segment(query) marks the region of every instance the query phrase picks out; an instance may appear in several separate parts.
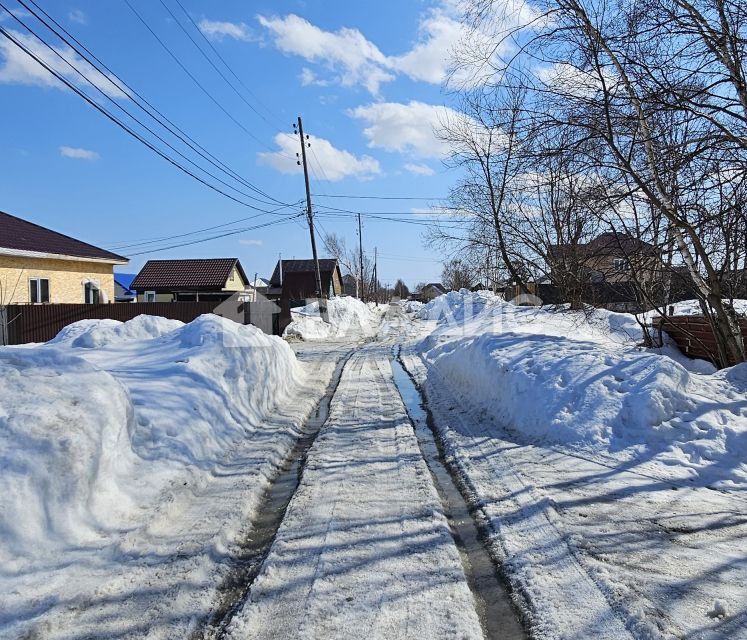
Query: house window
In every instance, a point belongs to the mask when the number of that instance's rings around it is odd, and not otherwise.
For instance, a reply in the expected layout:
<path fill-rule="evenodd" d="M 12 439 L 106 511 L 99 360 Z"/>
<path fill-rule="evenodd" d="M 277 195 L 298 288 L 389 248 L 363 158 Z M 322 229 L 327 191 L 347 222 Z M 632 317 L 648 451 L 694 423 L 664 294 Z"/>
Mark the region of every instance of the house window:
<path fill-rule="evenodd" d="M 615 258 L 613 264 L 615 271 L 620 272 L 627 272 L 631 270 L 630 262 L 625 258 Z"/>
<path fill-rule="evenodd" d="M 88 281 L 84 286 L 84 300 L 85 304 L 99 304 L 100 300 L 100 293 L 98 287 Z"/>
<path fill-rule="evenodd" d="M 235 272 L 236 271 L 232 270 L 229 277 L 229 282 L 234 282 L 234 276 Z"/>
<path fill-rule="evenodd" d="M 146 291 L 144 294 L 144 301 L 147 302 L 156 302 L 156 292 L 154 291 Z"/>
<path fill-rule="evenodd" d="M 33 278 L 29 280 L 30 290 L 30 302 L 34 304 L 45 303 L 49 303 L 49 280 L 45 278 Z"/>

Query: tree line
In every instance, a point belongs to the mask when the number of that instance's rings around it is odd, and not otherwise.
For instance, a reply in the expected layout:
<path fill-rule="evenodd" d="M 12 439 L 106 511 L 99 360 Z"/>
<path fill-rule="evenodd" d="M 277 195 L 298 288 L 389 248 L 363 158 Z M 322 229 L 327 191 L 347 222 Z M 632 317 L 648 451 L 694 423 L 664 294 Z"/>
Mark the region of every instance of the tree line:
<path fill-rule="evenodd" d="M 466 0 L 464 20 L 468 34 L 456 49 L 448 85 L 456 96 L 458 114 L 443 122 L 439 134 L 452 148 L 449 163 L 462 168 L 464 177 L 451 192 L 449 207 L 466 223 L 433 226 L 427 240 L 433 246 L 446 246 L 476 273 L 505 278 L 527 292 L 529 282 L 550 280 L 573 306 L 581 306 L 590 287 L 616 278 L 605 270 L 621 271 L 642 307 L 666 314 L 668 305 L 677 298 L 696 298 L 715 332 L 721 363 L 745 361 L 745 347 L 732 299 L 747 288 L 747 187 L 745 180 L 747 141 L 747 77 L 744 60 L 747 37 L 747 4 L 741 0 L 540 0 L 530 5 L 500 0 Z M 607 254 L 619 257 L 610 263 L 600 259 Z"/>

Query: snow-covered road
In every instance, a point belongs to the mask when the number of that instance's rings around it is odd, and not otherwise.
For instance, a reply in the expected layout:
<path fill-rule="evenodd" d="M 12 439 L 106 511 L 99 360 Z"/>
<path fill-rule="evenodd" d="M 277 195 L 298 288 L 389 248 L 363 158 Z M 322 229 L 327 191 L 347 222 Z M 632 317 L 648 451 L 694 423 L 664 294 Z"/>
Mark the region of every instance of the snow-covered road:
<path fill-rule="evenodd" d="M 388 347 L 375 343 L 359 350 L 347 364 L 333 401 L 329 418 L 308 455 L 300 486 L 290 504 L 262 572 L 252 586 L 248 601 L 231 623 L 228 636 L 236 640 L 247 638 L 475 638 L 484 637 L 458 552 L 437 493 L 392 376 Z"/>

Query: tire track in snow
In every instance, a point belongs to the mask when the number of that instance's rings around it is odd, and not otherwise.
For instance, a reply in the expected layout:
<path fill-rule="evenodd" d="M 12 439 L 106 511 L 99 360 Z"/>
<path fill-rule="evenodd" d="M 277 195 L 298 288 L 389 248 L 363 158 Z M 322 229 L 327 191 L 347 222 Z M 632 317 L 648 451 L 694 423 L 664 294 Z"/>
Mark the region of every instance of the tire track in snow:
<path fill-rule="evenodd" d="M 627 626 L 634 621 L 624 621 L 619 617 L 594 579 L 578 561 L 563 534 L 552 521 L 551 505 L 535 496 L 531 486 L 523 482 L 509 462 L 498 451 L 485 449 L 482 438 L 475 434 L 469 414 L 454 410 L 458 404 L 445 383 L 433 369 L 428 369 L 418 355 L 408 349 L 402 351 L 402 361 L 427 396 L 443 446 L 474 498 L 474 505 L 481 513 L 498 558 L 503 564 L 513 585 L 523 597 L 534 635 L 541 638 L 592 638 L 600 640 L 626 640 L 633 637 Z M 468 441 L 463 441 L 459 434 L 468 436 Z"/>
<path fill-rule="evenodd" d="M 308 638 L 481 638 L 482 632 L 453 538 L 406 413 L 391 376 L 386 376 L 376 362 L 388 360 L 389 347 L 373 344 L 357 352 L 344 372 L 327 421 L 308 455 L 307 466 L 271 550 L 243 608 L 232 623 L 227 637 L 267 639 L 295 637 Z"/>

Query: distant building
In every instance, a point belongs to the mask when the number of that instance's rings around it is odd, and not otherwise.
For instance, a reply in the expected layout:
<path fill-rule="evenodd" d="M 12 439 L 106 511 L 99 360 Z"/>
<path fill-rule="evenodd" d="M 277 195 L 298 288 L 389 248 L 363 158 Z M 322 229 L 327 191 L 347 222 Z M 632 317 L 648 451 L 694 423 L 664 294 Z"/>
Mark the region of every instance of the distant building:
<path fill-rule="evenodd" d="M 115 302 L 133 302 L 137 300 L 136 292 L 131 288 L 131 284 L 137 274 L 114 273 Z"/>
<path fill-rule="evenodd" d="M 343 295 L 354 297 L 360 297 L 360 293 L 358 290 L 358 279 L 354 275 L 350 274 L 346 274 L 342 279 Z"/>
<path fill-rule="evenodd" d="M 288 301 L 290 307 L 301 306 L 305 304 L 305 300 L 316 297 L 316 283 L 315 264 L 313 259 L 292 260 L 282 260 L 278 262 L 272 275 L 267 293 L 268 298 Z M 337 259 L 319 259 L 322 290 L 327 297 L 343 295 L 343 280 Z"/>
<path fill-rule="evenodd" d="M 239 260 L 235 258 L 152 260 L 147 262 L 132 282 L 131 287 L 137 291 L 138 302 L 210 301 L 224 301 L 237 292 L 246 292 L 250 295 L 249 281 Z"/>
<path fill-rule="evenodd" d="M 272 275 L 266 297 L 280 305 L 281 311 L 278 321 L 277 329 L 280 335 L 291 321 L 290 309 L 305 305 L 309 299 L 316 299 L 316 277 L 315 264 L 313 259 L 294 260 L 279 260 Z M 343 294 L 343 281 L 337 259 L 319 259 L 319 264 L 322 289 L 327 297 L 339 296 Z"/>
<path fill-rule="evenodd" d="M 662 274 L 660 252 L 655 246 L 625 233 L 608 232 L 600 235 L 589 242 L 572 245 L 554 245 L 550 247 L 549 256 L 551 272 L 578 268 L 584 272 L 586 280 L 595 283 L 606 281 L 616 283 L 629 282 L 635 278 L 641 281 L 650 282 L 661 278 Z"/>
<path fill-rule="evenodd" d="M 415 299 L 421 302 L 426 303 L 443 294 L 447 293 L 445 287 L 440 283 L 428 283 L 415 293 L 414 298 Z"/>
<path fill-rule="evenodd" d="M 124 257 L 0 211 L 0 304 L 85 303 L 105 303 L 115 299 L 114 265 L 127 265 L 128 259 Z"/>

